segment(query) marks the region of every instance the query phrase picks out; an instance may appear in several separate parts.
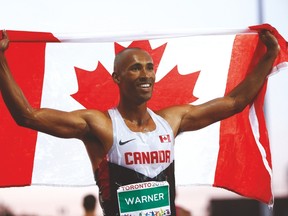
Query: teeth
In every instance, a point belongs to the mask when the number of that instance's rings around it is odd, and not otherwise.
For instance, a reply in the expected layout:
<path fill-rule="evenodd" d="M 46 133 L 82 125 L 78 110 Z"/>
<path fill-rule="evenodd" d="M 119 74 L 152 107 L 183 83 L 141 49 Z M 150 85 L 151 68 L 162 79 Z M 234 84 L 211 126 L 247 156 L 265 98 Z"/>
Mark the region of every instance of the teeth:
<path fill-rule="evenodd" d="M 141 84 L 141 87 L 146 88 L 150 87 L 150 84 Z"/>

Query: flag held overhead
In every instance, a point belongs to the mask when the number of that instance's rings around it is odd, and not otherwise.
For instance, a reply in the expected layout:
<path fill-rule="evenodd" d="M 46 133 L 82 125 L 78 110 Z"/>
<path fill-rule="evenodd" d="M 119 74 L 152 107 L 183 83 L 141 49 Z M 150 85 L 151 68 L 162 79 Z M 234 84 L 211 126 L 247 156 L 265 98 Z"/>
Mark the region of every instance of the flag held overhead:
<path fill-rule="evenodd" d="M 191 33 L 186 35 L 174 34 L 131 41 L 129 37 L 113 38 L 108 42 L 80 39 L 73 37 L 63 40 L 55 34 L 39 32 L 7 31 L 11 42 L 6 54 L 7 59 L 14 77 L 33 107 L 47 107 L 69 111 L 84 108 L 105 110 L 116 105 L 118 101 L 117 88 L 111 79 L 112 67 L 115 54 L 125 47 L 141 47 L 151 54 L 155 63 L 156 75 L 155 92 L 148 106 L 156 110 L 175 104 L 196 104 L 224 95 L 247 75 L 263 51 L 263 45 L 259 42 L 257 34 L 232 33 L 196 35 Z M 263 109 L 266 86 L 264 86 L 254 103 L 249 106 L 240 114 L 193 133 L 185 132 L 176 139 L 176 178 L 179 185 L 187 184 L 208 185 L 225 188 L 242 195 L 269 203 L 272 199 L 271 179 L 272 167 L 270 149 Z M 90 162 L 84 146 L 76 140 L 64 140 L 17 126 L 1 99 L 0 104 L 0 141 L 1 145 L 0 158 L 0 187 L 34 185 L 64 185 L 71 186 L 95 184 Z M 281 49 L 272 71 L 278 71 L 288 66 L 287 43 L 278 32 L 276 33 Z M 170 137 L 164 134 L 158 138 L 164 144 Z M 259 26 L 274 31 L 270 25 Z M 254 31 L 258 31 L 260 27 L 250 27 Z"/>

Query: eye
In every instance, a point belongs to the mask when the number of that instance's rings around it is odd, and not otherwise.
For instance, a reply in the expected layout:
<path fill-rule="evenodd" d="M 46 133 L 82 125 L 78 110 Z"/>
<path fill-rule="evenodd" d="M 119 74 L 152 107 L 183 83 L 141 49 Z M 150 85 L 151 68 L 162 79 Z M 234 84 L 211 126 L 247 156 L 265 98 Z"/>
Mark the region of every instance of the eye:
<path fill-rule="evenodd" d="M 136 64 L 130 67 L 130 69 L 131 71 L 136 72 L 142 69 L 142 68 L 140 64 Z"/>
<path fill-rule="evenodd" d="M 150 71 L 154 71 L 154 66 L 151 62 L 151 64 L 147 64 L 147 70 Z"/>

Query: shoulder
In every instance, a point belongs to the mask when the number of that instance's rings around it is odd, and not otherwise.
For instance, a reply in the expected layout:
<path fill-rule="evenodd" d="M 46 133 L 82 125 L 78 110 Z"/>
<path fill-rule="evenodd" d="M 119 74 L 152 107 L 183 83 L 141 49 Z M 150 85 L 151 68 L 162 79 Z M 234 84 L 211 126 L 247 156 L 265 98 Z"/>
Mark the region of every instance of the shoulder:
<path fill-rule="evenodd" d="M 96 119 L 108 119 L 106 120 L 110 119 L 110 117 L 108 113 L 108 111 L 103 111 L 92 109 L 81 109 L 79 110 L 73 111 L 71 112 L 75 114 L 75 115 L 79 115 L 80 116 L 86 120 L 93 119 L 93 120 Z"/>
<path fill-rule="evenodd" d="M 87 143 L 87 140 L 91 142 L 91 141 L 101 143 L 104 147 L 109 149 L 112 144 L 113 133 L 112 122 L 112 121 L 108 113 L 108 111 L 102 111 L 90 109 L 91 110 L 83 110 L 82 116 L 85 120 L 87 125 L 88 130 L 85 139 Z"/>
<path fill-rule="evenodd" d="M 178 106 L 173 106 L 156 111 L 154 112 L 158 115 L 165 119 L 171 127 L 174 133 L 174 135 L 178 134 L 179 128 L 185 115 L 194 107 L 190 105 L 180 105 Z"/>
<path fill-rule="evenodd" d="M 86 123 L 88 128 L 92 129 L 93 128 L 97 128 L 106 127 L 111 125 L 111 119 L 108 113 L 108 111 L 103 111 L 91 109 L 83 109 L 81 110 L 73 111 L 74 114 L 80 116 Z"/>
<path fill-rule="evenodd" d="M 167 120 L 171 119 L 180 118 L 181 118 L 188 112 L 195 107 L 192 105 L 186 104 L 188 105 L 180 105 L 168 107 L 154 112 L 156 113 L 156 114 Z"/>

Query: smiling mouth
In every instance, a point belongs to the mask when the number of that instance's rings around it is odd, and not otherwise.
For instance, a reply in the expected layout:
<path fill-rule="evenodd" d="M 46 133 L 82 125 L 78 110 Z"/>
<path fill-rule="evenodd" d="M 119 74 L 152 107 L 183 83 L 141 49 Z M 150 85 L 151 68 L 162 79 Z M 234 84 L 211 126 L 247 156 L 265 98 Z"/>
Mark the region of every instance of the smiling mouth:
<path fill-rule="evenodd" d="M 144 83 L 137 85 L 142 88 L 149 88 L 153 85 L 150 83 Z"/>

